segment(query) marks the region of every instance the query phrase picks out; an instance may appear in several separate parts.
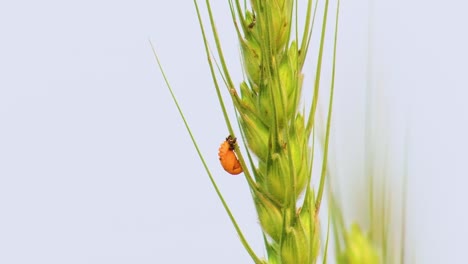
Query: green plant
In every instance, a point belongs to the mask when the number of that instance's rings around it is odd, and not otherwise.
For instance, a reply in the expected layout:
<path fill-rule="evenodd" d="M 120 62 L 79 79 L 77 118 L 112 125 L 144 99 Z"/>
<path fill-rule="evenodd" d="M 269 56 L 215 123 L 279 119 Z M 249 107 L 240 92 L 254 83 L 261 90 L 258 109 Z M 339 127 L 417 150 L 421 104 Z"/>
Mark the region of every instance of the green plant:
<path fill-rule="evenodd" d="M 228 145 L 236 154 L 248 183 L 257 212 L 264 239 L 267 255 L 266 259 L 261 258 L 251 249 L 221 193 L 198 147 L 170 85 L 165 76 L 157 56 L 157 60 L 172 96 L 213 185 L 237 232 L 243 245 L 255 263 L 287 264 L 308 263 L 316 263 L 320 254 L 323 262 L 327 263 L 328 230 L 324 247 L 321 247 L 319 215 L 327 177 L 328 151 L 333 103 L 337 38 L 338 34 L 339 0 L 337 0 L 332 55 L 331 53 L 332 71 L 327 116 L 322 153 L 320 175 L 313 175 L 315 135 L 314 130 L 318 123 L 316 117 L 322 73 L 322 63 L 324 58 L 325 36 L 328 31 L 329 0 L 324 0 L 323 5 L 318 44 L 315 51 L 317 56 L 314 84 L 304 86 L 302 70 L 308 56 L 318 5 L 309 0 L 305 9 L 293 0 L 251 1 L 249 6 L 246 2 L 228 0 L 232 18 L 238 38 L 245 77 L 239 84 L 233 80 L 227 65 L 209 1 L 207 0 L 206 7 L 208 12 L 212 35 L 215 41 L 216 53 L 212 54 L 208 43 L 207 30 L 203 22 L 197 1 L 193 1 L 196 8 L 212 78 L 231 139 L 236 136 L 225 106 L 226 102 L 221 93 L 220 76 L 230 95 L 230 99 L 236 110 L 236 117 L 241 133 L 240 137 L 247 147 L 243 155 L 236 143 Z M 346 236 L 350 239 L 357 241 L 357 250 L 346 254 L 349 263 L 357 263 L 356 253 L 360 250 L 369 252 L 369 248 L 358 227 L 354 227 Z M 312 89 L 313 96 L 308 111 L 304 110 L 302 93 L 303 87 Z M 311 184 L 312 177 L 319 177 L 319 185 L 315 190 Z M 298 22 L 302 9 L 304 13 L 304 25 Z M 369 263 L 374 263 L 375 257 L 370 252 Z"/>

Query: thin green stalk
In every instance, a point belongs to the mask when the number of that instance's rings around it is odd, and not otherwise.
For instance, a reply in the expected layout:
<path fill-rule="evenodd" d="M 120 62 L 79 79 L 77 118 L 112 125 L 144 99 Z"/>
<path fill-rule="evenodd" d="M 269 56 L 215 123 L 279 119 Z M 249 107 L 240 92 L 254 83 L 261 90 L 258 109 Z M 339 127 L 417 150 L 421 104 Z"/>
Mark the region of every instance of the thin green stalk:
<path fill-rule="evenodd" d="M 300 61 L 301 68 L 304 63 L 307 56 L 308 48 L 310 40 L 310 36 L 312 35 L 313 23 L 310 22 L 311 18 L 312 8 L 312 2 L 314 1 L 308 1 L 307 8 L 305 24 L 305 27 L 303 33 L 300 49 L 301 53 L 299 58 L 298 61 Z"/>
<path fill-rule="evenodd" d="M 313 13 L 311 25 L 310 29 L 310 33 L 308 34 L 308 38 L 306 44 L 305 51 L 307 54 L 307 52 L 309 48 L 310 42 L 312 37 L 314 26 L 316 14 L 318 7 L 318 1 L 316 1 L 316 2 Z M 301 62 L 304 63 L 304 61 Z"/>
<path fill-rule="evenodd" d="M 336 52 L 338 32 L 339 17 L 339 13 L 340 1 L 338 0 L 336 14 L 334 43 L 333 54 L 332 72 L 330 96 L 328 114 L 326 133 L 325 137 L 324 150 L 323 156 L 322 169 L 320 181 L 318 192 L 316 200 L 316 211 L 319 211 L 323 193 L 324 188 L 327 169 L 328 153 L 329 141 L 331 122 L 332 111 L 334 91 L 335 78 L 336 60 Z M 326 7 L 324 8 L 328 9 L 328 0 L 327 0 Z"/>
<path fill-rule="evenodd" d="M 235 134 L 228 116 L 224 102 L 222 98 L 220 88 L 216 78 L 216 73 L 215 75 L 213 64 L 210 56 L 210 52 L 206 36 L 199 9 L 198 4 L 196 0 L 193 1 L 195 5 L 198 18 L 205 46 L 205 52 L 206 52 L 211 74 L 214 82 L 219 102 L 221 106 L 223 113 L 230 135 L 235 136 Z M 242 153 L 236 149 L 236 153 L 239 160 L 244 171 L 244 174 L 248 182 L 250 187 L 255 190 L 257 189 L 256 183 L 254 182 L 243 157 Z M 222 78 L 226 78 L 227 82 L 231 82 L 229 75 L 224 74 Z M 221 62 L 223 67 L 226 72 L 227 70 L 223 58 L 221 58 Z M 215 39 L 219 40 L 216 35 Z M 213 27 L 213 31 L 216 32 L 216 31 Z M 211 14 L 209 18 L 212 18 Z M 218 49 L 218 53 L 220 52 Z M 222 54 L 219 55 L 222 56 Z"/>
<path fill-rule="evenodd" d="M 170 92 L 172 98 L 183 121 L 185 126 L 199 157 L 202 162 L 204 167 L 215 190 L 237 233 L 244 247 L 252 258 L 256 264 L 264 264 L 264 262 L 260 260 L 250 246 L 236 221 L 224 198 L 219 189 L 207 165 L 192 133 L 187 121 L 179 104 L 176 98 L 172 88 L 169 82 L 163 69 L 154 47 L 150 40 L 150 44 L 154 55 L 161 73 L 168 88 Z"/>
<path fill-rule="evenodd" d="M 230 134 L 234 136 L 234 132 L 223 100 L 222 97 L 217 79 L 216 80 L 216 75 L 213 68 L 212 63 L 209 47 L 207 42 L 206 35 L 202 21 L 198 5 L 196 0 L 194 0 L 194 2 L 201 31 L 205 46 L 205 49 L 207 57 L 207 61 L 209 62 L 210 70 L 214 85 L 215 85 L 218 99 L 218 101 L 220 104 L 226 123 L 227 126 Z"/>
<path fill-rule="evenodd" d="M 309 134 L 311 130 L 315 120 L 315 115 L 318 102 L 319 90 L 321 73 L 323 53 L 324 44 L 325 40 L 325 36 L 327 20 L 329 0 L 326 0 L 325 5 L 324 15 L 322 25 L 322 29 L 320 43 L 318 58 L 317 63 L 315 80 L 314 89 L 313 100 L 308 119 L 306 131 Z"/>
<path fill-rule="evenodd" d="M 224 73 L 229 85 L 229 89 L 234 89 L 234 84 L 227 68 L 226 62 L 224 56 L 218 34 L 217 32 L 213 14 L 211 8 L 210 1 L 206 0 L 206 3 L 211 25 L 212 30 L 218 53 Z M 199 13 L 198 8 L 197 2 L 198 1 L 194 0 L 194 2 L 197 8 L 197 12 Z"/>
<path fill-rule="evenodd" d="M 310 162 L 310 166 L 308 174 L 310 176 L 308 179 L 306 192 L 305 196 L 306 202 L 309 197 L 309 195 L 313 195 L 311 194 L 312 188 L 309 186 L 311 186 L 312 174 L 314 161 L 315 149 L 315 126 L 312 130 L 312 140 L 311 153 Z"/>
<path fill-rule="evenodd" d="M 330 213 L 328 216 L 327 231 L 325 246 L 324 252 L 323 255 L 323 264 L 325 264 L 327 263 L 328 249 L 329 241 L 330 225 L 330 218 L 331 220 Z"/>

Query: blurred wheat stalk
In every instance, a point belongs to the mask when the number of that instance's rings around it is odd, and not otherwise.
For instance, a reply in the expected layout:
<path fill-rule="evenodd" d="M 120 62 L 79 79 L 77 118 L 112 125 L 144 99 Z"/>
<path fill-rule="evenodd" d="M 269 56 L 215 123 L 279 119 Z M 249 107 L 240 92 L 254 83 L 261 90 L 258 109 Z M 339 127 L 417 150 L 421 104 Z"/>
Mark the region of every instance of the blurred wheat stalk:
<path fill-rule="evenodd" d="M 320 175 L 312 175 L 314 160 L 314 130 L 316 126 L 316 114 L 322 75 L 322 66 L 329 11 L 329 0 L 324 0 L 322 8 L 310 0 L 303 7 L 295 0 L 271 0 L 267 1 L 253 0 L 248 3 L 237 0 L 228 0 L 232 19 L 238 37 L 245 79 L 238 86 L 231 78 L 217 30 L 209 0 L 205 2 L 216 47 L 216 55 L 212 55 L 207 38 L 207 28 L 203 23 L 198 3 L 194 0 L 203 37 L 211 73 L 229 133 L 226 143 L 229 149 L 220 150 L 220 155 L 233 151 L 239 160 L 241 168 L 236 163 L 235 175 L 242 169 L 249 185 L 264 236 L 267 258 L 260 258 L 250 247 L 216 184 L 215 180 L 206 164 L 163 71 L 166 82 L 213 185 L 237 232 L 243 245 L 255 263 L 288 264 L 317 263 L 320 254 L 323 263 L 327 263 L 328 230 L 324 244 L 320 240 L 319 214 L 327 176 L 328 146 L 332 116 L 339 9 L 339 0 L 336 3 L 334 34 L 330 59 L 332 63 L 330 93 L 327 97 L 328 107 L 322 153 Z M 343 228 L 337 231 L 348 240 L 347 247 L 336 252 L 340 263 L 379 263 L 379 258 L 367 237 L 355 226 L 348 232 Z M 302 70 L 308 54 L 317 10 L 322 16 L 318 45 L 314 47 L 317 57 L 315 72 L 315 82 L 305 87 L 314 91 L 308 111 L 303 110 L 302 99 L 303 79 Z M 235 134 L 226 109 L 219 82 L 220 75 L 235 107 L 242 140 L 246 147 L 246 159 L 235 142 Z M 315 190 L 311 185 L 312 177 L 318 177 L 319 183 Z M 304 17 L 303 24 L 299 24 L 300 17 Z"/>

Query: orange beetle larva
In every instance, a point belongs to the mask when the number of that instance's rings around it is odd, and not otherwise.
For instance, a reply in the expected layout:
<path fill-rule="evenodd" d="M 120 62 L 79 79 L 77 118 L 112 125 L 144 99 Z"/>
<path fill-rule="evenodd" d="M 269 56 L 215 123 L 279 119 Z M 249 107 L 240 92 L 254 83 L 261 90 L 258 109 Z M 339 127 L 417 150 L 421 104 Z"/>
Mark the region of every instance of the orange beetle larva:
<path fill-rule="evenodd" d="M 230 134 L 226 139 L 221 145 L 219 149 L 219 154 L 218 152 L 219 159 L 224 170 L 233 175 L 235 175 L 239 174 L 244 171 L 243 170 L 239 161 L 234 151 L 236 142 L 236 138 L 233 138 Z"/>

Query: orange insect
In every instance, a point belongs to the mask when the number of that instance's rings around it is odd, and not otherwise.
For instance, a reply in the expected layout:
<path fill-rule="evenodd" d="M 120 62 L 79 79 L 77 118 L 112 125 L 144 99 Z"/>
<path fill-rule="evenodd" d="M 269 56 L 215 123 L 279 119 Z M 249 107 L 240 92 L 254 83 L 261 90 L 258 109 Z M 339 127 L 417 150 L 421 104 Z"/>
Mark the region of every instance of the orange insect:
<path fill-rule="evenodd" d="M 224 170 L 233 175 L 235 175 L 239 174 L 244 171 L 243 170 L 239 161 L 234 151 L 236 142 L 236 138 L 233 138 L 230 134 L 220 146 L 218 156 L 219 154 L 219 159 Z"/>

